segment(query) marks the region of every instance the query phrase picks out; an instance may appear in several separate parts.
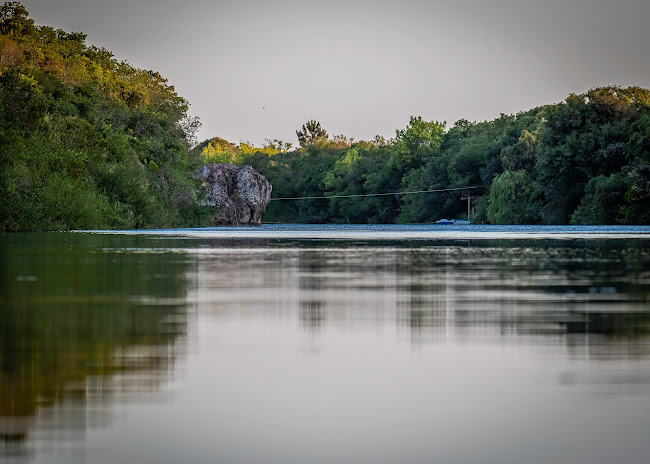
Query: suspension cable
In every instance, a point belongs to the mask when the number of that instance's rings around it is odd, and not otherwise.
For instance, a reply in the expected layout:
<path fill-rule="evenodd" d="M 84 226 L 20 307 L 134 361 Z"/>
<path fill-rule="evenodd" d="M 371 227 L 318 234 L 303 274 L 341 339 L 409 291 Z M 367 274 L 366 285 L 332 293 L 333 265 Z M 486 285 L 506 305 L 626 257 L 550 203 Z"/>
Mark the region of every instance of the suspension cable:
<path fill-rule="evenodd" d="M 362 194 L 338 195 L 322 196 L 287 197 L 273 198 L 269 201 L 294 200 L 321 199 L 347 198 L 368 197 L 416 194 L 431 193 L 452 191 L 483 188 L 486 186 L 471 186 L 469 187 L 463 187 L 439 189 L 423 190 L 415 191 L 397 192 Z"/>

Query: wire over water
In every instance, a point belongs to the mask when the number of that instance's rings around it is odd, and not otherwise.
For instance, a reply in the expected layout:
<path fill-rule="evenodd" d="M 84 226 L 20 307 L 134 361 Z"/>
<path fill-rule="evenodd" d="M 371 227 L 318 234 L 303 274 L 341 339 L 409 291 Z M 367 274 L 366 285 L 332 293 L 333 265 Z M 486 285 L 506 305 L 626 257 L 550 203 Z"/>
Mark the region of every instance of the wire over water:
<path fill-rule="evenodd" d="M 416 191 L 398 192 L 379 193 L 369 194 L 357 194 L 343 195 L 321 196 L 286 197 L 277 198 L 273 198 L 269 201 L 292 200 L 323 199 L 345 198 L 368 197 L 380 196 L 403 195 L 414 194 L 431 193 L 452 191 L 484 188 L 484 186 L 473 186 L 469 187 L 463 187 L 439 189 L 423 190 Z"/>

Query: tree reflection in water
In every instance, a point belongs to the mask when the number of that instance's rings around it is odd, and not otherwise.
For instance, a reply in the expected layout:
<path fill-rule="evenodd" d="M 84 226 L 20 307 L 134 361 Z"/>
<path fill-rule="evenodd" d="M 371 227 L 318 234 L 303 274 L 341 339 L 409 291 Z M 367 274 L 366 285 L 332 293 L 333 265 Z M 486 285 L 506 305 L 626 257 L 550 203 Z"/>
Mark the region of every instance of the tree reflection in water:
<path fill-rule="evenodd" d="M 278 462 L 296 460 L 293 435 L 301 432 L 305 453 L 313 446 L 326 452 L 344 450 L 329 443 L 345 443 L 358 429 L 393 434 L 399 446 L 391 447 L 391 440 L 358 442 L 355 449 L 367 457 L 377 451 L 402 454 L 402 442 L 415 444 L 411 456 L 427 462 L 434 450 L 456 452 L 471 417 L 476 429 L 499 422 L 505 440 L 482 449 L 504 449 L 512 443 L 507 434 L 521 429 L 521 414 L 508 408 L 513 394 L 521 394 L 518 405 L 546 410 L 565 394 L 522 378 L 521 372 L 549 374 L 555 387 L 591 392 L 649 394 L 650 378 L 644 369 L 650 357 L 650 243 L 645 240 L 509 240 L 401 241 L 251 240 L 78 234 L 31 234 L 0 237 L 0 433 L 3 439 L 2 458 L 29 460 L 39 450 L 72 440 L 83 440 L 89 429 L 111 425 L 111 411 L 124 401 L 151 401 L 172 379 L 179 360 L 189 360 L 195 380 L 182 385 L 184 395 L 165 411 L 169 420 L 155 424 L 155 432 L 179 438 L 177 442 L 161 443 L 135 425 L 119 425 L 132 433 L 94 441 L 111 448 L 103 457 L 110 463 L 115 448 L 132 439 L 129 457 L 154 460 L 142 442 L 165 452 L 198 448 L 210 456 L 220 452 L 244 462 L 266 446 Z M 475 405 L 502 408 L 497 416 L 471 416 L 467 398 Z M 427 425 L 450 439 L 436 444 L 416 433 Z M 557 361 L 547 366 L 528 356 L 529 350 Z M 342 434 L 331 439 L 307 433 L 312 429 Z M 348 409 L 392 420 L 372 420 L 363 415 L 344 416 Z M 471 368 L 482 369 L 483 380 L 475 382 Z M 508 351 L 517 352 L 516 362 L 499 357 Z M 149 421 L 151 411 L 139 411 L 139 419 Z M 417 425 L 403 429 L 396 417 Z M 443 399 L 436 404 L 430 391 L 438 391 Z M 530 427 L 540 420 L 531 413 L 527 422 Z M 482 390 L 485 385 L 494 387 L 490 397 Z M 484 365 L 481 356 L 487 350 L 490 363 Z M 252 442 L 263 448 L 240 446 Z M 453 413 L 438 414 L 448 406 Z"/>
<path fill-rule="evenodd" d="M 414 242 L 386 247 L 317 248 L 300 253 L 295 275 L 300 290 L 302 326 L 309 330 L 337 321 L 347 321 L 348 325 L 386 324 L 386 320 L 394 316 L 398 328 L 404 328 L 414 344 L 440 342 L 451 336 L 457 339 L 507 341 L 544 344 L 546 338 L 556 344 L 559 336 L 572 351 L 580 344 L 617 346 L 616 350 L 601 350 L 615 356 L 647 356 L 650 352 L 650 306 L 648 302 L 650 287 L 647 270 L 650 265 L 650 250 L 644 241 L 593 242 L 541 241 L 492 241 L 440 243 Z M 589 354 L 596 356 L 599 351 L 592 349 Z"/>
<path fill-rule="evenodd" d="M 127 401 L 130 396 L 159 390 L 167 381 L 178 358 L 187 329 L 186 279 L 188 264 L 183 256 L 149 251 L 137 252 L 138 238 L 78 236 L 61 234 L 35 234 L 3 237 L 0 249 L 0 289 L 0 433 L 3 443 L 2 456 L 15 458 L 26 457 L 35 451 L 35 443 L 83 438 L 87 427 L 99 426 L 110 421 L 111 402 Z M 132 252 L 121 252 L 127 246 Z"/>

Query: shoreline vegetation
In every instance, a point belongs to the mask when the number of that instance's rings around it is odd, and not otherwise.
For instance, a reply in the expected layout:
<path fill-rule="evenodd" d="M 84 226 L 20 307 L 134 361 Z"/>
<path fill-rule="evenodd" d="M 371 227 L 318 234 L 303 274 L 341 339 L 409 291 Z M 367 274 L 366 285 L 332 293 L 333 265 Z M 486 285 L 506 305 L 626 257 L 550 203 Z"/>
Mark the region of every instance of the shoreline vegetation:
<path fill-rule="evenodd" d="M 650 224 L 650 91 L 639 87 L 598 87 L 580 95 L 570 94 L 565 101 L 482 122 L 456 121 L 453 125 L 414 117 L 389 140 L 382 137 L 360 142 L 343 135 L 329 135 L 316 119 L 306 122 L 297 132 L 299 148 L 280 140 L 267 140 L 261 148 L 242 142 L 235 144 L 217 137 L 197 144 L 195 136 L 201 122 L 187 115 L 189 105 L 158 72 L 139 69 L 115 59 L 110 51 L 85 44 L 86 35 L 36 25 L 19 2 L 5 2 L 0 11 L 0 231 L 198 227 L 211 225 L 212 209 L 200 205 L 201 191 L 192 173 L 208 162 L 249 164 L 273 184 L 273 198 L 358 195 L 482 186 L 481 194 L 471 198 L 472 222 L 503 224 Z M 467 216 L 467 200 L 461 201 L 461 191 L 413 195 L 396 195 L 270 202 L 264 222 L 317 223 L 417 223 Z"/>

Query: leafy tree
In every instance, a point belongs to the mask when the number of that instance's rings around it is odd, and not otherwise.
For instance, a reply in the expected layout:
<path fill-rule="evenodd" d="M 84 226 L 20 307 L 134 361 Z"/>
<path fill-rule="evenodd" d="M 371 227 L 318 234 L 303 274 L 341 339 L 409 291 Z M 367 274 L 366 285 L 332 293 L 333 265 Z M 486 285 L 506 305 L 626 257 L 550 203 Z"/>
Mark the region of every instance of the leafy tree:
<path fill-rule="evenodd" d="M 521 135 L 516 144 L 505 147 L 501 152 L 501 159 L 503 167 L 507 170 L 515 171 L 522 170 L 530 171 L 534 166 L 537 155 L 537 134 L 529 132 L 528 130 L 522 130 Z"/>
<path fill-rule="evenodd" d="M 301 147 L 305 148 L 316 145 L 323 145 L 328 139 L 328 134 L 321 126 L 320 122 L 313 120 L 309 120 L 302 126 L 302 130 L 297 130 L 296 133 Z"/>
<path fill-rule="evenodd" d="M 538 196 L 538 185 L 529 176 L 525 170 L 507 171 L 495 178 L 490 189 L 488 199 L 487 218 L 491 224 L 534 224 L 538 222 L 536 214 L 537 207 L 536 203 Z"/>
<path fill-rule="evenodd" d="M 394 148 L 393 163 L 400 169 L 404 171 L 402 175 L 409 169 L 418 167 L 425 162 L 429 158 L 439 151 L 442 142 L 445 129 L 445 122 L 441 123 L 434 121 L 425 121 L 420 117 L 415 117 L 411 116 L 409 123 L 405 129 L 400 130 L 396 130 L 396 136 L 393 142 Z"/>
<path fill-rule="evenodd" d="M 279 139 L 275 139 L 271 140 L 269 139 L 265 139 L 263 146 L 265 152 L 268 152 L 272 154 L 281 153 L 285 153 L 291 150 L 293 144 L 290 142 L 286 142 Z"/>
<path fill-rule="evenodd" d="M 441 143 L 445 128 L 445 122 L 441 123 L 434 121 L 425 121 L 420 117 L 415 117 L 411 116 L 409 123 L 405 129 L 397 130 L 395 139 L 397 143 L 402 144 L 411 152 L 415 152 L 422 147 L 435 148 L 439 148 Z"/>
<path fill-rule="evenodd" d="M 34 78 L 22 73 L 18 70 L 14 68 L 9 68 L 0 75 L 0 103 L 2 111 L 1 114 L 5 127 L 9 126 L 13 129 L 25 132 L 32 131 L 36 129 L 45 116 L 46 112 L 46 102 L 44 97 L 40 91 L 38 83 Z"/>
<path fill-rule="evenodd" d="M 624 211 L 626 202 L 625 195 L 629 188 L 631 181 L 624 173 L 617 173 L 610 176 L 601 175 L 590 180 L 586 188 L 586 193 L 581 203 L 571 217 L 571 224 L 618 224 L 624 222 Z"/>
<path fill-rule="evenodd" d="M 22 4 L 19 2 L 5 2 L 0 8 L 0 34 L 16 37 L 17 36 L 28 36 L 33 35 L 36 31 L 33 20 L 29 18 L 29 14 Z"/>

